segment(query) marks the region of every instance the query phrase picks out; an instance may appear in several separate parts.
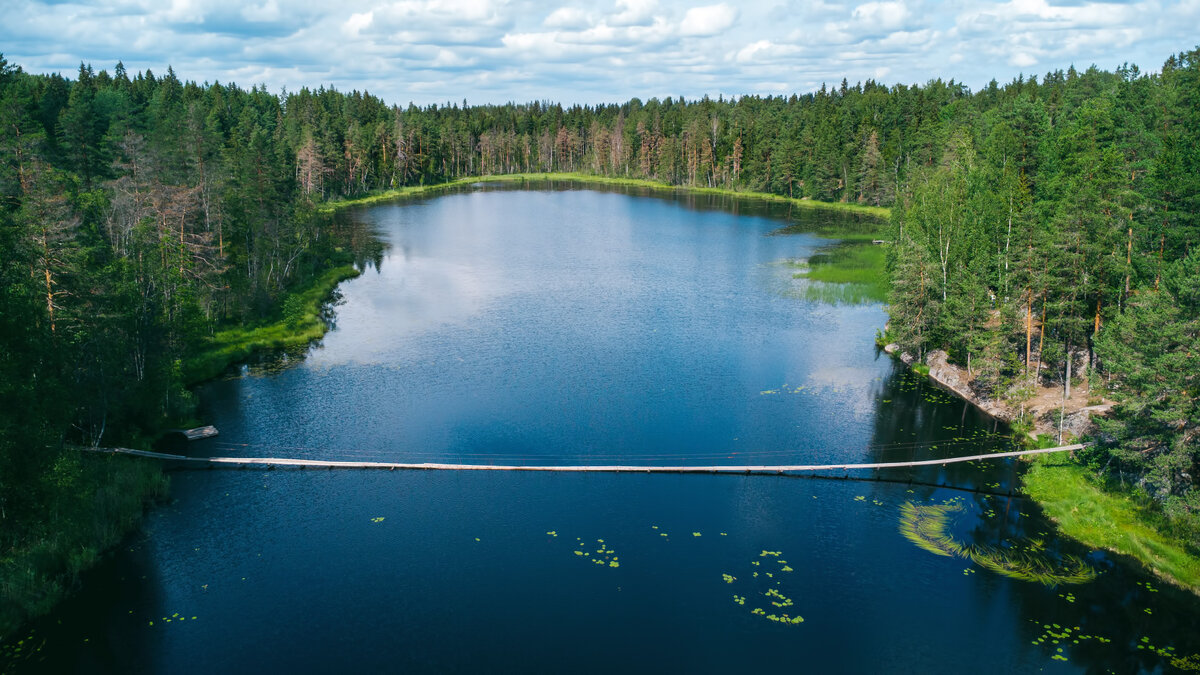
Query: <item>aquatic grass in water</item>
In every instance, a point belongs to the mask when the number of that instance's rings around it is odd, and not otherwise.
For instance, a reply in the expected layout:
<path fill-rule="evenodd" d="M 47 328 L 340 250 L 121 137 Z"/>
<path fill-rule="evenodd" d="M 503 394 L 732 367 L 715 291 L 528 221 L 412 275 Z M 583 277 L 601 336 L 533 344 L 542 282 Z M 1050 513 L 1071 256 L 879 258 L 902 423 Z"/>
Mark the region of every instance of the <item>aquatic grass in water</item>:
<path fill-rule="evenodd" d="M 949 557 L 964 557 L 962 546 L 946 532 L 951 514 L 963 511 L 962 505 L 957 502 L 940 505 L 917 505 L 908 500 L 901 507 L 900 533 L 919 547 L 934 554 Z"/>
<path fill-rule="evenodd" d="M 10 643 L 0 643 L 0 673 L 6 673 L 16 669 L 19 664 L 38 663 L 44 660 L 43 651 L 47 643 L 46 638 L 40 635 L 33 629 L 23 637 L 16 638 Z"/>
<path fill-rule="evenodd" d="M 939 505 L 917 505 L 910 501 L 902 505 L 899 529 L 902 535 L 924 550 L 943 556 L 967 559 L 984 568 L 1007 577 L 1038 583 L 1052 587 L 1061 584 L 1082 584 L 1093 580 L 1099 575 L 1095 569 L 1076 556 L 1066 555 L 1057 560 L 1050 557 L 1039 540 L 1028 540 L 1019 546 L 1007 547 L 984 545 L 968 545 L 958 542 L 948 531 L 952 516 L 965 511 L 961 500 L 956 498 Z"/>
<path fill-rule="evenodd" d="M 800 293 L 805 299 L 833 304 L 861 304 L 886 301 L 888 289 L 885 267 L 886 250 L 881 246 L 858 242 L 845 242 L 813 255 L 806 260 L 791 263 L 798 268 L 792 277 L 806 281 Z"/>

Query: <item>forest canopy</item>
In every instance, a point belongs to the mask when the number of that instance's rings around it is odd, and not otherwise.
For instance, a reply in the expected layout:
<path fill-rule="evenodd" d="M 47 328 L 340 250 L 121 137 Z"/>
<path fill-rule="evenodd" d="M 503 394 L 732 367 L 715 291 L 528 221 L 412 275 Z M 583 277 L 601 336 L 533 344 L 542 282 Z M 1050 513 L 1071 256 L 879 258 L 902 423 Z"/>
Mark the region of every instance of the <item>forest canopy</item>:
<path fill-rule="evenodd" d="M 1017 401 L 1036 385 L 1086 386 L 1120 401 L 1101 426 L 1089 462 L 1138 482 L 1182 523 L 1199 519 L 1200 346 L 1200 50 L 1173 55 L 1156 74 L 1134 67 L 1056 71 L 972 90 L 960 83 L 936 80 L 917 86 L 845 82 L 803 95 L 688 100 L 667 98 L 588 107 L 539 102 L 501 105 L 391 105 L 366 92 L 319 88 L 275 95 L 262 88 L 181 80 L 174 71 L 130 73 L 119 63 L 110 71 L 82 63 L 74 78 L 28 73 L 0 57 L 0 490 L 5 551 L 43 533 L 46 508 L 83 471 L 68 446 L 138 441 L 191 410 L 183 363 L 224 327 L 247 325 L 295 311 L 286 298 L 334 266 L 352 263 L 318 204 L 392 189 L 488 174 L 569 171 L 827 201 L 892 206 L 890 338 L 917 356 L 939 348 L 970 370 L 983 393 Z"/>

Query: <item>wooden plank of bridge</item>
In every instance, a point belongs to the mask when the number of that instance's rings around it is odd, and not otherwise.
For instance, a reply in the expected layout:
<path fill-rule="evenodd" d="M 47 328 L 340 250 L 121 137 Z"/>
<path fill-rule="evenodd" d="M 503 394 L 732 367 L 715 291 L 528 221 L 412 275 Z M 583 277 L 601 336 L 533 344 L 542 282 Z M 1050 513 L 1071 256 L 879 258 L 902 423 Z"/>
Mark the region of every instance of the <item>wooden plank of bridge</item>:
<path fill-rule="evenodd" d="M 214 426 L 209 425 L 185 430 L 182 430 L 183 435 L 190 441 L 199 440 L 214 437 L 218 435 L 218 431 Z"/>
<path fill-rule="evenodd" d="M 192 457 L 123 448 L 95 448 L 90 450 L 99 452 L 130 455 L 172 461 L 206 464 L 213 466 L 273 466 L 342 469 L 436 470 L 573 472 L 711 474 L 779 474 L 836 470 L 881 469 L 941 465 L 965 462 L 1072 451 L 1084 448 L 1084 444 L 1072 444 L 1058 447 L 916 461 L 881 463 L 806 465 L 724 465 L 690 466 L 586 465 L 566 466 L 538 465 L 494 465 L 435 463 L 404 463 L 316 460 L 280 458 L 207 457 Z"/>

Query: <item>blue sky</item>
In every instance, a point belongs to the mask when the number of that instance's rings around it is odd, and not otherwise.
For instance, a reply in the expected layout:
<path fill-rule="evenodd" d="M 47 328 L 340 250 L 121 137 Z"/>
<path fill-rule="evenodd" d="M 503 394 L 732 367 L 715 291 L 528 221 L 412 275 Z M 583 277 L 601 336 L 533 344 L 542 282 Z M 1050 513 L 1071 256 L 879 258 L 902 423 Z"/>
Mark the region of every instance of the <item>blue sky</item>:
<path fill-rule="evenodd" d="M 594 2 L 538 2 L 527 0 L 118 0 L 5 0 L 4 21 L 0 25 L 0 54 L 31 72 L 59 72 L 73 77 L 81 60 L 110 70 L 119 59 L 131 70 L 164 71 L 169 63 L 183 79 L 265 85 L 273 92 L 323 85 L 370 91 L 391 103 L 492 102 L 550 100 L 568 103 L 621 102 L 633 97 L 766 95 L 813 91 L 823 83 L 872 79 L 888 84 L 955 78 L 976 90 L 993 77 L 1004 83 L 1021 73 L 1038 75 L 1074 64 L 1081 69 L 1093 64 L 1109 70 L 1127 61 L 1156 72 L 1168 55 L 1200 46 L 1200 0 L 1115 2 L 1024 0 L 997 2 L 982 0 L 888 0 L 841 4 L 817 0 L 762 0 L 753 3 L 661 0 L 598 0 Z"/>

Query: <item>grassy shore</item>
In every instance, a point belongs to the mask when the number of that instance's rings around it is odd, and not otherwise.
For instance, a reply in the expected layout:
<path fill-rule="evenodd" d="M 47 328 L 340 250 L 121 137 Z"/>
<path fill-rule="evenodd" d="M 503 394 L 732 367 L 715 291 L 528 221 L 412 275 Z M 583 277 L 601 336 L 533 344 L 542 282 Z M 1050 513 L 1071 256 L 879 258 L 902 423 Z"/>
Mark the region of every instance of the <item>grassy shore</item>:
<path fill-rule="evenodd" d="M 805 208 L 834 210 L 857 213 L 887 219 L 890 215 L 890 208 L 838 202 L 823 202 L 804 199 L 797 199 L 768 193 L 704 187 L 678 186 L 650 180 L 592 175 L 580 173 L 552 172 L 546 173 L 503 174 L 461 178 L 445 183 L 427 186 L 412 186 L 383 192 L 356 199 L 333 201 L 322 204 L 318 209 L 323 212 L 331 212 L 345 207 L 365 205 L 431 193 L 442 189 L 481 183 L 511 183 L 549 181 L 644 188 L 666 192 L 683 192 L 787 203 Z"/>
<path fill-rule="evenodd" d="M 1200 594 L 1200 554 L 1166 533 L 1163 518 L 1153 506 L 1126 492 L 1110 490 L 1086 468 L 1061 455 L 1043 455 L 1032 463 L 1024 475 L 1024 492 L 1041 504 L 1049 517 L 1057 523 L 1062 533 L 1094 548 L 1108 550 L 1135 558 L 1164 580 Z"/>
<path fill-rule="evenodd" d="M 81 572 L 94 565 L 102 553 L 113 546 L 136 526 L 146 504 L 167 495 L 167 480 L 157 462 L 127 457 L 90 455 L 67 447 L 45 476 L 39 495 L 49 501 L 48 518 L 33 518 L 13 527 L 9 537 L 0 537 L 0 647 L 20 637 L 14 634 L 23 622 L 46 613 L 72 588 Z M 216 333 L 201 350 L 185 359 L 181 366 L 184 381 L 191 385 L 220 374 L 226 368 L 258 351 L 302 346 L 323 336 L 328 326 L 322 317 L 323 305 L 339 282 L 360 274 L 352 265 L 333 267 L 285 298 L 280 319 L 255 325 L 235 327 Z"/>
<path fill-rule="evenodd" d="M 351 265 L 330 268 L 302 289 L 293 292 L 284 302 L 283 317 L 275 321 L 247 326 L 240 326 L 217 332 L 202 350 L 186 359 L 182 366 L 185 383 L 192 384 L 217 376 L 231 364 L 244 360 L 258 351 L 303 346 L 325 334 L 327 326 L 320 313 L 326 300 L 340 282 L 358 276 L 359 272 Z"/>
<path fill-rule="evenodd" d="M 3 538 L 0 560 L 0 645 L 8 642 L 24 621 L 47 613 L 76 583 L 79 573 L 94 565 L 104 551 L 117 544 L 138 523 L 147 502 L 166 496 L 167 480 L 157 462 L 128 457 L 87 455 L 66 447 L 38 485 L 31 488 L 45 499 L 46 518 L 30 515 L 17 525 L 10 524 L 12 534 L 21 533 L 16 539 Z"/>

